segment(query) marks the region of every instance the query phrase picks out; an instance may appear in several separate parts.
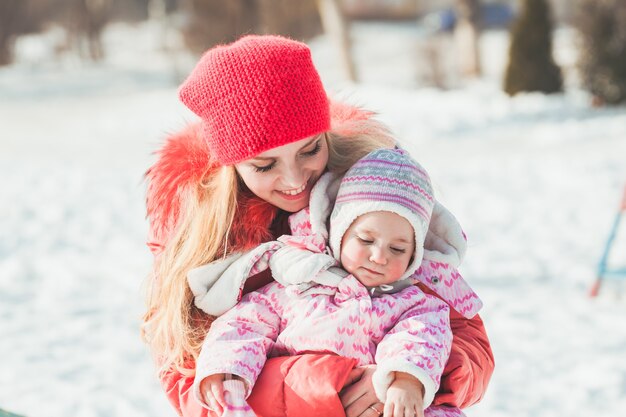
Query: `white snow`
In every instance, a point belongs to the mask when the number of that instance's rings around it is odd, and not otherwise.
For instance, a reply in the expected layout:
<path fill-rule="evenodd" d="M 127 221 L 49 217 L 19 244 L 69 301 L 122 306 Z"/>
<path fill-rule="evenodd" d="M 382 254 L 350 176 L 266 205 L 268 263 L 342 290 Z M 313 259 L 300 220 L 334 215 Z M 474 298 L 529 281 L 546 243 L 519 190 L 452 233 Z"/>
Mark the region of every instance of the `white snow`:
<path fill-rule="evenodd" d="M 343 83 L 332 44 L 323 36 L 312 41 L 313 54 L 327 88 L 338 96 L 377 111 L 411 152 L 430 172 L 440 199 L 456 214 L 469 236 L 470 248 L 461 270 L 486 303 L 482 313 L 496 358 L 496 371 L 483 402 L 467 410 L 468 416 L 618 416 L 626 409 L 626 285 L 609 281 L 596 300 L 587 296 L 626 182 L 626 108 L 590 108 L 589 97 L 578 89 L 572 69 L 575 55 L 571 30 L 557 31 L 555 57 L 567 69 L 569 92 L 551 96 L 528 94 L 510 99 L 499 90 L 508 41 L 505 32 L 487 32 L 482 38 L 485 78 L 468 84 L 452 80 L 460 88 L 443 91 L 416 86 L 416 68 L 422 61 L 414 46 L 419 34 L 413 26 L 369 23 L 353 27 L 357 64 L 364 84 Z M 161 49 L 154 23 L 136 26 L 112 25 L 105 37 L 109 58 L 101 65 L 85 64 L 68 53 L 57 58 L 49 52 L 60 35 L 56 32 L 24 38 L 18 44 L 18 63 L 0 70 L 0 318 L 0 408 L 34 417 L 105 416 L 175 416 L 158 385 L 147 349 L 140 340 L 138 329 L 143 308 L 141 285 L 152 259 L 144 244 L 146 229 L 142 175 L 166 134 L 180 128 L 192 115 L 177 101 L 176 84 L 190 68 L 189 56 L 179 51 L 174 62 Z M 626 227 L 620 229 L 610 264 L 626 266 Z"/>

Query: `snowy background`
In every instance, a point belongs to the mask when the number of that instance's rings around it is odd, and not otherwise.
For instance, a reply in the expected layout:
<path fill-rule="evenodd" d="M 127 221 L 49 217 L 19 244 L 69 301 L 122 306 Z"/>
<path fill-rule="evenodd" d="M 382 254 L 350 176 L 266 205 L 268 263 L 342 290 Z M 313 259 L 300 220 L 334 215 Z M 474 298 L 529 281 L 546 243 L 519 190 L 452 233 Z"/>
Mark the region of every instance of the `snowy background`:
<path fill-rule="evenodd" d="M 481 39 L 486 77 L 447 91 L 415 87 L 420 58 L 416 51 L 417 32 L 410 26 L 369 23 L 353 27 L 357 64 L 363 84 L 343 83 L 334 48 L 324 36 L 311 41 L 314 57 L 329 92 L 378 112 L 417 159 L 430 171 L 439 197 L 457 216 L 469 235 L 470 249 L 461 270 L 486 303 L 483 313 L 498 365 L 484 401 L 466 411 L 469 416 L 619 416 L 626 410 L 626 286 L 608 282 L 597 299 L 587 296 L 626 181 L 626 108 L 591 108 L 589 97 L 576 89 L 574 36 L 566 29 L 557 30 L 555 56 L 567 73 L 568 93 L 551 96 L 531 94 L 509 98 L 500 91 L 500 78 L 505 64 L 508 41 L 505 32 L 486 32 Z M 169 57 L 161 52 L 157 26 L 149 23 L 137 26 L 112 25 L 105 31 L 106 61 L 99 65 L 85 63 L 72 56 L 53 57 L 48 48 L 60 34 L 56 32 L 20 38 L 15 65 L 0 69 L 0 374 L 0 407 L 32 417 L 104 417 L 175 416 L 156 381 L 151 360 L 137 332 L 143 308 L 141 285 L 152 261 L 144 242 L 147 231 L 142 175 L 166 134 L 180 129 L 193 116 L 177 101 L 176 86 L 194 60 L 181 52 Z M 622 231 L 610 262 L 626 265 L 626 229 Z"/>

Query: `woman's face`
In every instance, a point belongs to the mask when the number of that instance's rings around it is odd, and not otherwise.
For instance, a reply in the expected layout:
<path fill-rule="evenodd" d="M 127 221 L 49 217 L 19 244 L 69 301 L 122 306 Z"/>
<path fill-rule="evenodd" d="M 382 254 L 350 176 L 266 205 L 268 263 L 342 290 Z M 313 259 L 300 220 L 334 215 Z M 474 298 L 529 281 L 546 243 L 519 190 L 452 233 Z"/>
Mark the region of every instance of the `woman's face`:
<path fill-rule="evenodd" d="M 289 212 L 296 212 L 308 206 L 311 188 L 324 171 L 328 161 L 328 147 L 324 133 L 311 137 L 263 152 L 255 157 L 235 165 L 238 174 L 249 189 L 257 196 L 279 208 Z"/>

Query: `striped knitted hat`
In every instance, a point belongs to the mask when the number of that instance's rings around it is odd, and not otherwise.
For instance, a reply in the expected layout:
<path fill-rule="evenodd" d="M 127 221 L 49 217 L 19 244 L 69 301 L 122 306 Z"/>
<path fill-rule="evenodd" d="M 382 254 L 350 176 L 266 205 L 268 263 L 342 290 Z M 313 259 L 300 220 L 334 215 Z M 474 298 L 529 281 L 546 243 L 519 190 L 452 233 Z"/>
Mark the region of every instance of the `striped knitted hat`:
<path fill-rule="evenodd" d="M 212 48 L 204 54 L 192 72 L 179 88 L 179 96 L 182 102 L 203 120 L 203 136 L 213 157 L 223 165 L 231 165 L 253 157 L 267 150 L 330 130 L 330 119 L 329 102 L 319 76 L 312 62 L 310 50 L 306 44 L 278 36 L 265 36 L 249 35 L 233 43 Z"/>
<path fill-rule="evenodd" d="M 341 243 L 343 236 L 354 221 L 361 215 L 376 211 L 387 211 L 395 213 L 407 219 L 414 229 L 415 237 L 415 250 L 413 261 L 401 279 L 411 276 L 421 264 L 424 251 L 424 242 L 435 201 L 429 176 L 423 168 L 402 149 L 380 149 L 370 153 L 358 161 L 346 174 L 341 182 L 330 220 L 330 246 L 335 258 L 340 259 Z"/>

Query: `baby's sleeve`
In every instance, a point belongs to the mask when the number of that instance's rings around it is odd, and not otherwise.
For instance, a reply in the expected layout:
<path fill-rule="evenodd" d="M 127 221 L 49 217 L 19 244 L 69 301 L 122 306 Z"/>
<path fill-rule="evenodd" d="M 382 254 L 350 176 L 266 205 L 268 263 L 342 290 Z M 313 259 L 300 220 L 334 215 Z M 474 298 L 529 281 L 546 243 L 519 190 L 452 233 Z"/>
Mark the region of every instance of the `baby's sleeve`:
<path fill-rule="evenodd" d="M 284 289 L 280 284 L 272 283 L 257 291 L 247 294 L 236 306 L 214 321 L 203 343 L 196 365 L 196 374 L 193 386 L 194 395 L 201 404 L 208 408 L 203 401 L 200 391 L 200 385 L 203 379 L 213 374 L 232 374 L 240 377 L 246 382 L 246 398 L 250 395 L 251 390 L 259 375 L 278 335 L 280 323 L 279 306 L 282 293 Z"/>
<path fill-rule="evenodd" d="M 432 403 L 435 394 L 438 389 L 442 373 L 450 352 L 452 337 L 449 319 L 449 308 L 447 304 L 438 298 L 424 294 L 420 292 L 420 296 L 415 305 L 401 315 L 397 323 L 384 337 L 378 345 L 375 358 L 377 368 L 373 376 L 373 382 L 376 394 L 381 402 L 385 401 L 387 391 L 393 380 L 393 372 L 404 372 L 412 375 L 424 385 L 424 409 Z"/>

